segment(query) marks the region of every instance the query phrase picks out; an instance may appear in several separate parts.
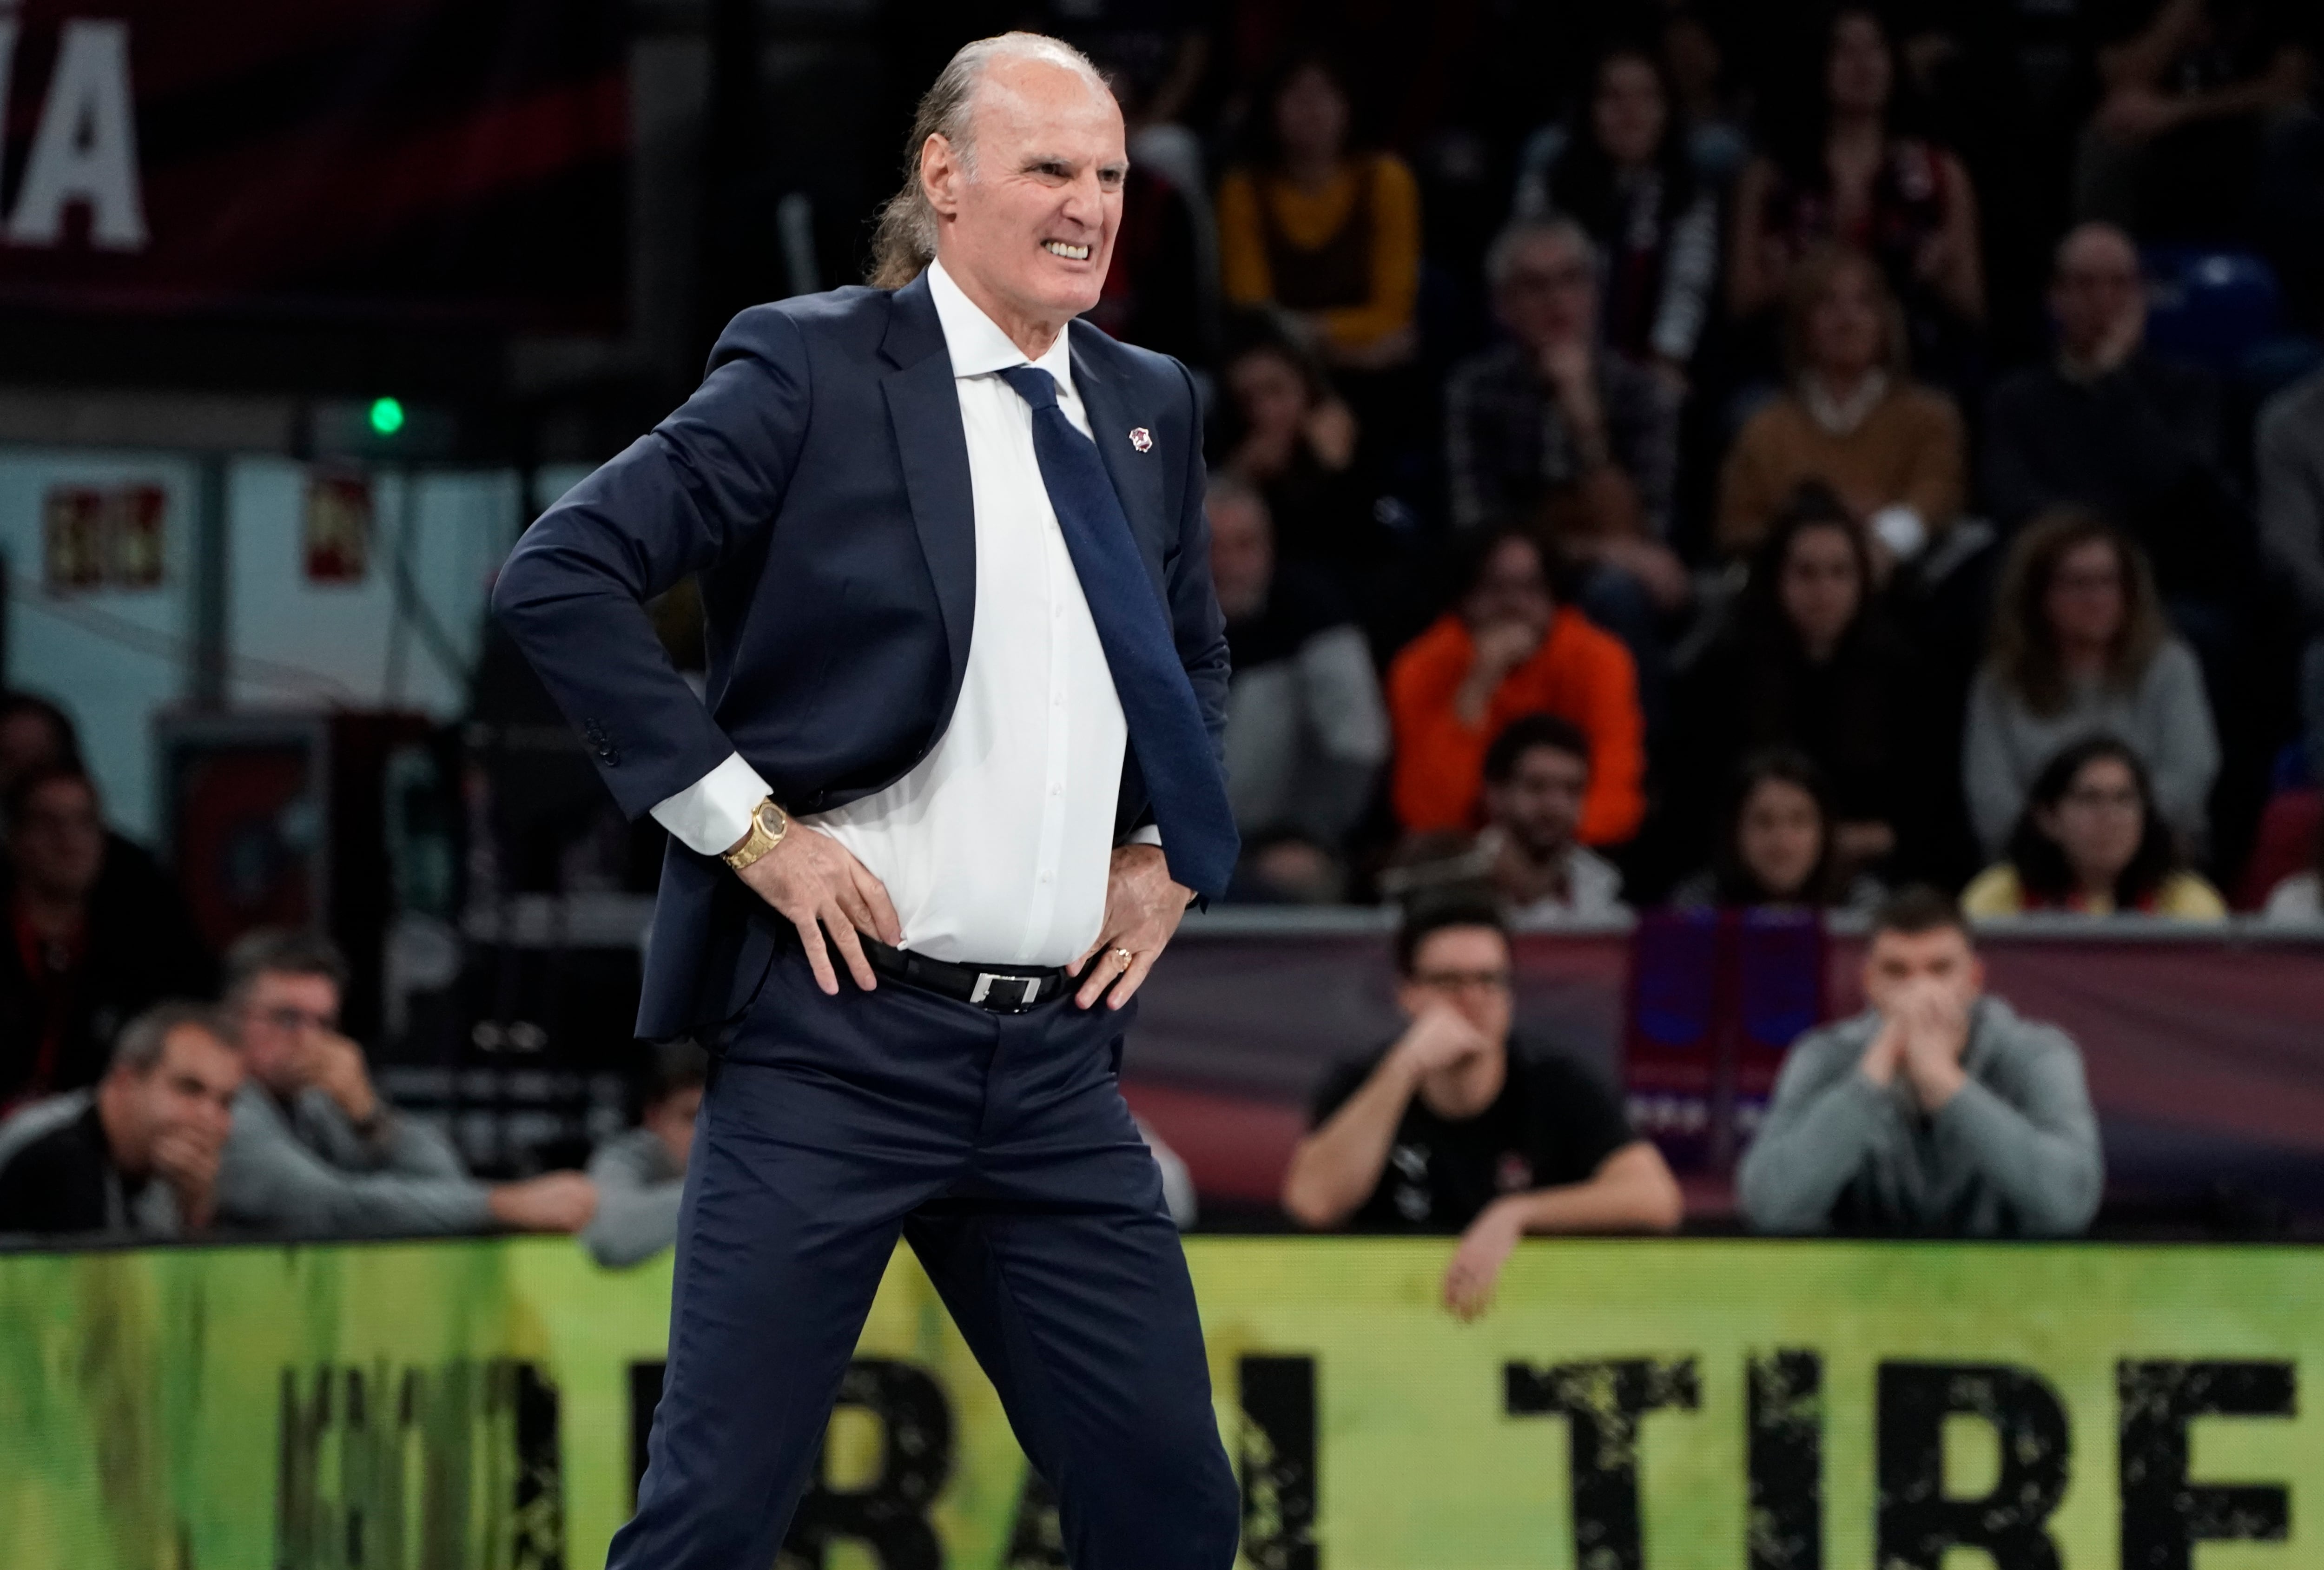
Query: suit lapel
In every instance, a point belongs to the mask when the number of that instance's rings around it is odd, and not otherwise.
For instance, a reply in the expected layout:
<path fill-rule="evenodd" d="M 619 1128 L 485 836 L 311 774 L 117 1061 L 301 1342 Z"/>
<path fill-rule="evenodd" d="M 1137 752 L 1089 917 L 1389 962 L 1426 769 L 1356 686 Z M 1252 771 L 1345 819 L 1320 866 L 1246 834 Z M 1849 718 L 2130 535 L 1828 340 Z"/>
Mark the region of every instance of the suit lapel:
<path fill-rule="evenodd" d="M 952 367 L 925 273 L 891 296 L 891 316 L 881 349 L 897 368 L 881 381 L 916 526 L 941 611 L 951 664 L 949 690 L 937 732 L 946 725 L 964 677 L 973 628 L 976 568 L 973 489 L 963 422 Z"/>
<path fill-rule="evenodd" d="M 1089 352 L 1090 339 L 1101 330 L 1078 320 L 1069 325 L 1074 378 L 1090 420 L 1092 433 L 1137 543 L 1139 551 L 1157 592 L 1167 596 L 1162 550 L 1168 535 L 1165 515 L 1165 456 L 1150 445 L 1153 416 L 1139 418 L 1098 355 Z M 1132 443 L 1131 430 L 1148 428 L 1149 446 L 1142 451 Z"/>

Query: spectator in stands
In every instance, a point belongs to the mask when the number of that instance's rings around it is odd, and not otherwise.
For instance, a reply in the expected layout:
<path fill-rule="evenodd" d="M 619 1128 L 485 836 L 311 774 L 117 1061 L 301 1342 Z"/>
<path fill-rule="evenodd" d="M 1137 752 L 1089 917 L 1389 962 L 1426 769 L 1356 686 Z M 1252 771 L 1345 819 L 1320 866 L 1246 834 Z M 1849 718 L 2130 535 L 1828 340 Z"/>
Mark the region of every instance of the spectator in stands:
<path fill-rule="evenodd" d="M 1756 550 L 1803 482 L 1820 482 L 1836 494 L 1873 540 L 1881 581 L 1893 563 L 1912 559 L 1954 522 L 1964 497 L 1964 428 L 1950 398 L 1910 381 L 1903 321 L 1879 269 L 1859 252 L 1825 247 L 1812 253 L 1791 269 L 1784 337 L 1790 383 L 1787 392 L 1760 407 L 1742 426 L 1724 464 L 1714 535 L 1720 551 L 1740 556 Z"/>
<path fill-rule="evenodd" d="M 1240 878 L 1259 896 L 1327 902 L 1345 896 L 1342 851 L 1347 835 L 1369 806 L 1389 746 L 1387 718 L 1369 647 L 1333 584 L 1312 569 L 1275 563 L 1269 513 L 1259 492 L 1231 475 L 1220 475 L 1210 484 L 1211 566 L 1233 661 L 1224 744 L 1230 799 L 1248 854 Z"/>
<path fill-rule="evenodd" d="M 1502 730 L 1488 750 L 1483 763 L 1485 828 L 1479 838 L 1489 859 L 1485 870 L 1489 885 L 1512 917 L 1528 923 L 1564 919 L 1602 922 L 1628 914 L 1620 898 L 1622 876 L 1615 866 L 1578 842 L 1576 833 L 1590 778 L 1590 751 L 1587 740 L 1572 724 L 1552 714 L 1522 716 Z"/>
<path fill-rule="evenodd" d="M 1879 884 L 1851 868 L 1839 839 L 1826 779 L 1811 758 L 1791 747 L 1774 747 L 1750 754 L 1737 766 L 1711 864 L 1678 885 L 1670 901 L 1679 909 L 1843 909 L 1868 911 L 1883 895 Z"/>
<path fill-rule="evenodd" d="M 1575 835 L 1590 777 L 1589 744 L 1577 728 L 1554 715 L 1520 716 L 1500 732 L 1486 753 L 1483 767 L 1485 827 L 1471 840 L 1450 835 L 1416 836 L 1396 865 L 1381 876 L 1384 892 L 1432 898 L 1449 888 L 1489 889 L 1515 920 L 1525 923 L 1616 920 L 1629 914 L 1620 897 L 1623 874 L 1610 863 L 1578 843 Z"/>
<path fill-rule="evenodd" d="M 208 1229 L 217 1214 L 217 1177 L 243 1067 L 208 1009 L 201 1005 L 170 1001 L 152 1007 L 124 1026 L 105 1076 L 95 1085 L 33 1103 L 0 1123 L 0 1233 L 103 1233 L 123 1238 L 163 1238 Z"/>
<path fill-rule="evenodd" d="M 1770 105 L 1780 130 L 1744 170 L 1735 193 L 1729 275 L 1732 312 L 1744 319 L 1767 310 L 1793 294 L 1793 272 L 1821 247 L 1835 245 L 1871 256 L 1902 305 L 1914 360 L 1933 373 L 1957 370 L 1986 314 L 1977 195 L 1969 173 L 1953 153 L 1897 129 L 1893 113 L 1898 74 L 1893 41 L 1877 11 L 1848 4 L 1832 14 L 1820 81 L 1801 96 L 1799 110 L 1780 99 Z"/>
<path fill-rule="evenodd" d="M 2274 395 L 2262 410 L 2258 423 L 2257 456 L 2260 526 L 2270 558 L 2292 594 L 2305 642 L 2302 658 L 2301 695 L 2310 780 L 2324 785 L 2324 371 L 2320 371 Z"/>
<path fill-rule="evenodd" d="M 1978 875 L 1963 892 L 1963 909 L 1977 919 L 2051 911 L 2086 915 L 2151 915 L 2186 920 L 2223 920 L 2227 911 L 2218 891 L 2183 864 L 2176 838 L 2158 813 L 2146 767 L 2135 750 L 2112 736 L 2097 735 L 2070 745 L 2054 756 L 2036 779 L 2003 859 Z"/>
<path fill-rule="evenodd" d="M 2130 236 L 2112 225 L 2089 222 L 2069 232 L 2057 249 L 2049 300 L 2059 337 L 2053 361 L 2023 368 L 1997 383 L 1987 406 L 1981 470 L 1986 502 L 2004 531 L 2015 531 L 2035 515 L 2065 504 L 2091 508 L 2126 530 L 2149 554 L 2162 592 L 2174 601 L 2216 599 L 2238 581 L 2245 566 L 2244 522 L 2226 469 L 2220 391 L 2208 372 L 2161 359 L 2144 347 L 2147 305 L 2138 254 Z"/>
<path fill-rule="evenodd" d="M 1452 525 L 1464 533 L 1512 525 L 1535 529 L 1581 576 L 1581 603 L 1633 646 L 1656 644 L 1654 611 L 1677 607 L 1690 593 L 1686 571 L 1668 547 L 1678 450 L 1678 398 L 1671 384 L 1600 340 L 1597 313 L 1597 266 L 1589 236 L 1571 219 L 1518 221 L 1496 238 L 1485 262 L 1505 342 L 1458 365 L 1446 386 L 1447 466 Z"/>
<path fill-rule="evenodd" d="M 1519 1238 L 1528 1233 L 1673 1230 L 1683 1217 L 1680 1190 L 1655 1146 L 1633 1134 L 1617 1096 L 1580 1066 L 1512 1040 L 1510 950 L 1499 913 L 1489 900 L 1475 897 L 1424 902 L 1408 910 L 1397 937 L 1398 1002 L 1410 1024 L 1392 1044 L 1336 1067 L 1314 1097 L 1311 1131 L 1296 1148 L 1283 1184 L 1283 1208 L 1302 1226 L 1462 1234 L 1442 1288 L 1447 1307 L 1468 1319 L 1488 1307 L 1501 1268 Z"/>
<path fill-rule="evenodd" d="M 1751 146 L 1727 77 L 1725 54 L 1717 37 L 1699 9 L 1681 0 L 1669 0 L 1661 8 L 1660 56 L 1671 90 L 1674 109 L 1689 128 L 1689 148 L 1694 168 L 1708 187 L 1723 195 L 1748 157 Z"/>
<path fill-rule="evenodd" d="M 1419 281 L 1420 236 L 1417 185 L 1409 169 L 1391 152 L 1353 152 L 1353 104 L 1344 78 L 1328 58 L 1309 52 L 1291 59 L 1265 98 L 1266 155 L 1258 165 L 1231 168 L 1220 185 L 1218 209 L 1224 290 L 1230 302 L 1249 306 L 1269 304 L 1299 315 L 1333 365 L 1353 371 L 1378 371 L 1409 362 L 1418 345 L 1413 319 Z"/>
<path fill-rule="evenodd" d="M 1411 832 L 1461 831 L 1479 826 L 1484 755 L 1490 739 L 1522 714 L 1549 713 L 1569 721 L 1589 739 L 1590 777 L 1577 835 L 1583 845 L 1617 844 L 1633 836 L 1644 814 L 1644 730 L 1632 662 L 1620 642 L 1553 597 L 1541 549 L 1526 532 L 1507 529 L 1481 540 L 1460 604 L 1399 653 L 1388 672 L 1388 703 L 1395 743 L 1391 793 L 1399 820 Z"/>
<path fill-rule="evenodd" d="M 447 1138 L 429 1124 L 400 1113 L 376 1093 L 361 1047 L 337 1030 L 347 968 L 335 944 L 318 935 L 261 928 L 240 938 L 227 956 L 224 1011 L 250 1075 L 237 1097 L 220 1178 L 220 1211 L 226 1220 L 254 1229 L 297 1235 L 379 1235 L 475 1232 L 494 1228 L 573 1233 L 586 1225 L 597 1201 L 594 1184 L 579 1173 L 553 1173 L 522 1182 L 487 1186 L 472 1178 Z"/>
<path fill-rule="evenodd" d="M 143 852 L 106 830 L 97 787 L 69 747 L 17 766 L 0 799 L 6 855 L 0 862 L 0 906 L 9 918 L 8 942 L 0 948 L 0 1108 L 97 1082 L 123 1022 L 164 997 L 202 995 L 215 984 L 214 965 L 177 892 Z M 0 725 L 19 733 L 44 724 L 37 711 L 22 709 Z"/>
<path fill-rule="evenodd" d="M 1604 342 L 1633 362 L 1656 369 L 1673 386 L 1683 387 L 1709 315 L 1720 262 L 1716 199 L 1700 175 L 1674 87 L 1660 60 L 1643 48 L 1624 43 L 1601 54 L 1593 71 L 1592 90 L 1575 125 L 1546 127 L 1528 141 L 1521 159 L 1513 217 L 1523 222 L 1563 217 L 1580 225 L 1591 236 L 1603 285 Z"/>
<path fill-rule="evenodd" d="M 1812 758 L 1831 786 L 1838 865 L 1852 873 L 1880 864 L 1924 837 L 1932 814 L 1925 784 L 1932 752 L 1924 734 L 1932 706 L 1914 651 L 1875 595 L 1871 553 L 1855 520 L 1829 490 L 1811 484 L 1778 515 L 1759 549 L 1726 628 L 1700 652 L 1682 685 L 1676 731 L 1683 753 L 1670 772 L 1674 809 L 1690 827 L 1708 820 L 1704 789 L 1726 775 L 1731 761 L 1762 747 L 1790 746 Z"/>
<path fill-rule="evenodd" d="M 2221 757 L 2196 657 L 2168 629 L 2143 553 L 2092 513 L 2065 508 L 2034 523 L 2014 542 L 1998 592 L 1987 658 L 1972 686 L 1963 747 L 1964 788 L 1975 829 L 1987 855 L 1997 853 L 2017 823 L 2033 780 L 2065 746 L 2092 734 L 2110 734 L 2129 745 L 2153 782 L 2162 824 L 2191 845 L 2202 842 L 2208 799 Z"/>
<path fill-rule="evenodd" d="M 708 1072 L 708 1056 L 691 1040 L 678 1040 L 655 1048 L 650 1079 L 644 1088 L 638 1125 L 601 1143 L 591 1155 L 586 1175 L 596 1185 L 597 1205 L 580 1238 L 598 1263 L 612 1269 L 636 1263 L 675 1243 L 686 1168 Z"/>
<path fill-rule="evenodd" d="M 1224 369 L 1225 408 L 1221 424 L 1222 455 L 1216 467 L 1259 489 L 1268 506 L 1276 542 L 1283 559 L 1314 563 L 1340 572 L 1355 565 L 1371 540 L 1370 501 L 1356 465 L 1359 430 L 1356 420 L 1316 357 L 1264 314 L 1245 317 Z"/>
<path fill-rule="evenodd" d="M 1861 974 L 1868 1011 L 1803 1036 L 1789 1051 L 1766 1115 L 1738 1170 L 1740 1209 L 1754 1230 L 1773 1233 L 1872 1232 L 1964 1237 L 2076 1235 L 2089 1227 L 2101 1199 L 2103 1171 L 2098 1128 L 2075 1043 L 2057 1028 L 2028 1020 L 1984 989 L 1985 975 L 1960 911 L 1943 894 L 1918 886 L 1896 894 L 1877 913 Z"/>
<path fill-rule="evenodd" d="M 2307 103 L 2314 75 L 2313 7 L 2282 0 L 2163 0 L 2158 5 L 2124 9 L 2123 15 L 2144 19 L 2098 51 L 2098 68 L 2105 94 L 2083 137 L 2076 171 L 2076 207 L 2085 216 L 2108 217 L 2147 235 L 2209 238 L 2242 234 L 2250 219 L 2255 173 L 2284 134 L 2313 113 Z"/>

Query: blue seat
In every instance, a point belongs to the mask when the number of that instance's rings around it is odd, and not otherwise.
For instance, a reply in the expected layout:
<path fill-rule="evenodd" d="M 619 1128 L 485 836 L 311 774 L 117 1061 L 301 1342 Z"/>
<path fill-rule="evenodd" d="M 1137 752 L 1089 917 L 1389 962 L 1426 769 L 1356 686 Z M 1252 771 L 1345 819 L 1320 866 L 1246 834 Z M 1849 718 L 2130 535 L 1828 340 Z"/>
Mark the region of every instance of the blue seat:
<path fill-rule="evenodd" d="M 2274 271 L 2265 260 L 2250 253 L 2193 245 L 2148 246 L 2142 254 L 2149 282 L 2150 308 L 2147 342 L 2159 354 L 2204 365 L 2225 376 L 2236 377 L 2248 356 L 2277 337 L 2282 330 L 2282 291 Z"/>

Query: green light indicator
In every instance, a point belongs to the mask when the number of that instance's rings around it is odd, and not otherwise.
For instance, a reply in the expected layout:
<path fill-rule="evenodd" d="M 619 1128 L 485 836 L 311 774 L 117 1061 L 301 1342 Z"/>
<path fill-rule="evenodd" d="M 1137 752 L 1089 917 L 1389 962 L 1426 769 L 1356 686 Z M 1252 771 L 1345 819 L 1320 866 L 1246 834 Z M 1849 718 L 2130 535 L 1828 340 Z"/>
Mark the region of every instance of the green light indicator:
<path fill-rule="evenodd" d="M 396 435 L 405 424 L 406 413 L 400 401 L 392 397 L 382 397 L 374 401 L 369 409 L 369 422 L 376 433 L 384 437 Z"/>

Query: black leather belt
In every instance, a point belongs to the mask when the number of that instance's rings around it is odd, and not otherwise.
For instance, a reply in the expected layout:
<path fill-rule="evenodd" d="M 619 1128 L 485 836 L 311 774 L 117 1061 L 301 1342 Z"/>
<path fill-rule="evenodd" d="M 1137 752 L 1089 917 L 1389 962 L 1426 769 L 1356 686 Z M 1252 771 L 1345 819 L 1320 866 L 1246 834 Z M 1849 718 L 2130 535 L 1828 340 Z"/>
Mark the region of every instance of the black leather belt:
<path fill-rule="evenodd" d="M 1001 1014 L 1022 1013 L 1070 990 L 1076 978 L 1062 967 L 988 966 L 945 962 L 901 950 L 859 934 L 867 958 L 875 974 Z"/>

